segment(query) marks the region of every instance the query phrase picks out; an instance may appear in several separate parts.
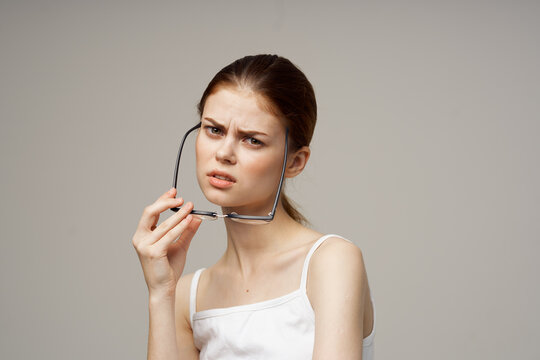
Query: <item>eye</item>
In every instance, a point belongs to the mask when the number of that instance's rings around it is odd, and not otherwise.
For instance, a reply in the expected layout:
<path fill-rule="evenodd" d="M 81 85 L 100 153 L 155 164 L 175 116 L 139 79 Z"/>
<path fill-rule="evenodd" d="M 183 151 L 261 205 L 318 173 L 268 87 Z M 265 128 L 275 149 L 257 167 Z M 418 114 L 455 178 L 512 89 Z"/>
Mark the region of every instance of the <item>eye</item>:
<path fill-rule="evenodd" d="M 220 135 L 222 130 L 214 126 L 205 126 L 205 129 L 209 134 L 214 135 Z"/>
<path fill-rule="evenodd" d="M 253 137 L 247 137 L 247 142 L 251 145 L 258 146 L 262 146 L 263 144 L 262 142 L 257 139 Z"/>

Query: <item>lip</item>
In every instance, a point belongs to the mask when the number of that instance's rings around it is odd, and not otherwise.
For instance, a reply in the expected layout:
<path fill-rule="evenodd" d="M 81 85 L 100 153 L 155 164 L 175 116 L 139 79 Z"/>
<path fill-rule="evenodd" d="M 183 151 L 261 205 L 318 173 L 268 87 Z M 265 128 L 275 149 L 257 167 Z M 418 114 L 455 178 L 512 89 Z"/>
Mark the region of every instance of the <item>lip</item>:
<path fill-rule="evenodd" d="M 225 177 L 231 180 L 227 182 L 233 182 L 232 183 L 236 182 L 236 179 L 231 175 L 223 171 L 222 171 L 215 169 L 208 173 L 207 172 L 207 176 L 212 177 L 213 177 L 216 175 L 220 176 Z M 224 181 L 226 180 L 221 180 Z"/>
<path fill-rule="evenodd" d="M 229 188 L 235 184 L 236 180 L 236 179 L 227 173 L 222 171 L 216 170 L 210 171 L 207 175 L 209 179 L 209 183 L 213 186 L 217 188 L 224 189 Z M 225 177 L 231 180 L 231 181 L 216 178 L 215 175 Z"/>

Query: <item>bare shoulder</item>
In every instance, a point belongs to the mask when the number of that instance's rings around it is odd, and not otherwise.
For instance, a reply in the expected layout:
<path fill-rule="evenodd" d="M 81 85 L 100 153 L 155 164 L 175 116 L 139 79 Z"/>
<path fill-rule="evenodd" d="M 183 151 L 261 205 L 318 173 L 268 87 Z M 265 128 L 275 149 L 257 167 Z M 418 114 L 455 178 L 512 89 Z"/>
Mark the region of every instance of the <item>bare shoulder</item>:
<path fill-rule="evenodd" d="M 307 290 L 309 299 L 315 311 L 324 301 L 328 299 L 328 291 L 333 290 L 344 295 L 354 293 L 362 298 L 364 294 L 369 291 L 367 285 L 367 278 L 362 251 L 357 245 L 353 243 L 338 237 L 330 237 L 323 242 L 313 254 L 309 264 Z"/>
<path fill-rule="evenodd" d="M 345 267 L 352 266 L 357 268 L 364 265 L 362 250 L 354 243 L 339 237 L 332 236 L 325 240 L 314 253 L 310 261 L 310 271 L 316 269 L 323 267 L 326 265 L 335 265 L 325 270 L 332 271 L 339 271 Z M 334 266 L 342 263 L 342 266 Z"/>
<path fill-rule="evenodd" d="M 366 302 L 369 291 L 362 253 L 361 249 L 353 243 L 338 237 L 328 237 L 313 254 L 308 271 L 307 294 L 313 309 L 315 320 L 315 333 L 314 358 L 360 358 L 363 344 L 359 339 L 365 338 L 366 333 L 370 333 L 371 318 L 366 317 Z"/>

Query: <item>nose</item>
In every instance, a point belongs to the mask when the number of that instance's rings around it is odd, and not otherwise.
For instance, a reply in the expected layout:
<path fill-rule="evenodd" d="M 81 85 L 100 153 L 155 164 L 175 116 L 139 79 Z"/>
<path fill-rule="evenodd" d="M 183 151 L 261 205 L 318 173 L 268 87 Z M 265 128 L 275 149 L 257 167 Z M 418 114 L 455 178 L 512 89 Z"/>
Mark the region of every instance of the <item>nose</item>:
<path fill-rule="evenodd" d="M 236 163 L 236 159 L 235 155 L 234 146 L 231 140 L 233 139 L 224 139 L 220 145 L 216 152 L 216 160 L 222 163 L 234 164 Z"/>

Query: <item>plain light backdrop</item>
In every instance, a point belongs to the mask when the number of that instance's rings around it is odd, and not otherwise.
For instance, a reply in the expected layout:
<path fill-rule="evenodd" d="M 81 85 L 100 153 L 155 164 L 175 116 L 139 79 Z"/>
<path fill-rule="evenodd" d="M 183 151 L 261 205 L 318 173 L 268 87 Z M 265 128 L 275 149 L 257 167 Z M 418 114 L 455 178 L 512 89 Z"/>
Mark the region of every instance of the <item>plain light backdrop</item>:
<path fill-rule="evenodd" d="M 540 163 L 540 3 L 536 1 L 199 1 L 0 1 L 0 98 L 1 136 L 0 359 L 146 359 L 148 323 L 147 288 L 131 239 L 143 209 L 170 187 L 180 137 L 197 119 L 195 106 L 210 79 L 221 68 L 246 54 L 273 53 L 285 56 L 301 68 L 315 87 L 319 110 L 311 157 L 305 172 L 286 188 L 318 231 L 346 236 L 362 249 L 377 310 L 376 359 L 538 359 L 539 315 Z M 184 274 L 212 265 L 226 249 L 223 222 L 204 224 L 190 249 Z"/>

